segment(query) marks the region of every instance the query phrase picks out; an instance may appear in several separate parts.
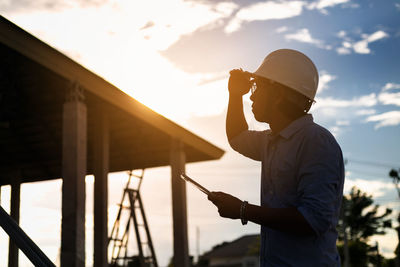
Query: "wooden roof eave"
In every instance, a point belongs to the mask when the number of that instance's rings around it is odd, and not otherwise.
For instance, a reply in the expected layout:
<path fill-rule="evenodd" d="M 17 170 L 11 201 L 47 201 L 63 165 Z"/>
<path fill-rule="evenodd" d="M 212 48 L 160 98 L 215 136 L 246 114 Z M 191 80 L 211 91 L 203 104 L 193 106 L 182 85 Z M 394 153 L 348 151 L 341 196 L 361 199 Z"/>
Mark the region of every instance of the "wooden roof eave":
<path fill-rule="evenodd" d="M 174 138 L 182 140 L 186 144 L 210 156 L 210 159 L 218 159 L 224 154 L 223 150 L 185 129 L 142 104 L 99 76 L 90 71 L 47 44 L 27 32 L 1 16 L 0 23 L 0 41 L 8 46 L 41 65 L 49 69 L 68 80 L 76 82 L 95 95 L 149 124 Z"/>

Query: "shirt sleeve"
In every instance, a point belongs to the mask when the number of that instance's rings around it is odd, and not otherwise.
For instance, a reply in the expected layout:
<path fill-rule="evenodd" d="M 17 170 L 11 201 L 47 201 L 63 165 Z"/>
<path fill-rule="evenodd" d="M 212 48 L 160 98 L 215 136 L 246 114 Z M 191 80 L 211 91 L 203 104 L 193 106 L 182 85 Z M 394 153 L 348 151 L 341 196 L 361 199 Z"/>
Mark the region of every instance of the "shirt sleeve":
<path fill-rule="evenodd" d="M 250 158 L 254 160 L 261 161 L 262 159 L 262 154 L 263 148 L 265 144 L 267 135 L 269 130 L 262 131 L 245 130 L 235 137 L 230 140 L 229 141 L 230 146 L 236 151 L 245 156 Z"/>
<path fill-rule="evenodd" d="M 299 175 L 300 179 L 297 190 L 299 202 L 297 208 L 313 229 L 317 236 L 320 236 L 331 228 L 336 226 L 338 220 L 340 205 L 343 194 L 344 170 L 342 153 L 339 146 L 332 135 L 325 133 L 319 133 L 305 142 L 301 162 Z"/>

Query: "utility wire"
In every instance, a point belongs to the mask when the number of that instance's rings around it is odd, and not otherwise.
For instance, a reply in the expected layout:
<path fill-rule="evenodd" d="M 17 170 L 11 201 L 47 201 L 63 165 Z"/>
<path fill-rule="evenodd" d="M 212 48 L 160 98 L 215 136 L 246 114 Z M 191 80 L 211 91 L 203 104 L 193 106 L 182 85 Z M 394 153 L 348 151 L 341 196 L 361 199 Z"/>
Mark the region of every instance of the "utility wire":
<path fill-rule="evenodd" d="M 391 169 L 396 168 L 395 165 L 396 164 L 384 163 L 380 162 L 376 162 L 361 160 L 357 160 L 349 158 L 344 159 L 350 163 L 353 163 L 365 165 L 378 167 Z M 400 166 L 400 163 L 399 164 Z"/>
<path fill-rule="evenodd" d="M 367 176 L 370 177 L 383 179 L 381 178 L 390 178 L 389 176 L 389 172 L 388 172 L 385 174 L 372 172 L 368 172 L 364 170 L 362 170 L 351 168 L 346 168 L 346 171 L 352 172 L 351 173 L 350 175 L 354 174 L 353 173 Z"/>

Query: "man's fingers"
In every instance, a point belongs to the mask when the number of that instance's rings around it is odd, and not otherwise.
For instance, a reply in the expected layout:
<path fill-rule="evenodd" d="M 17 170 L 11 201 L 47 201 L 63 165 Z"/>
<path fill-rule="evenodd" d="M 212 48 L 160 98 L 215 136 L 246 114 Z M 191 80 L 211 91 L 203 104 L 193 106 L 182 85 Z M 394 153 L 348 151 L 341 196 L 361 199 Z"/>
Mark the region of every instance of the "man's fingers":
<path fill-rule="evenodd" d="M 226 217 L 225 214 L 225 213 L 222 209 L 218 209 L 218 212 L 221 217 Z"/>
<path fill-rule="evenodd" d="M 208 194 L 208 200 L 212 201 L 213 203 L 216 199 L 216 195 L 215 192 L 210 192 L 212 193 Z"/>
<path fill-rule="evenodd" d="M 234 74 L 243 72 L 242 69 L 234 69 L 229 72 L 231 74 L 229 75 L 234 75 Z"/>
<path fill-rule="evenodd" d="M 208 200 L 210 200 L 214 205 L 218 207 L 219 202 L 220 202 L 217 196 L 216 192 L 211 192 L 208 196 Z"/>
<path fill-rule="evenodd" d="M 211 192 L 208 196 L 208 199 L 211 201 L 216 201 L 221 198 L 221 193 L 223 192 L 216 192 L 215 191 Z"/>

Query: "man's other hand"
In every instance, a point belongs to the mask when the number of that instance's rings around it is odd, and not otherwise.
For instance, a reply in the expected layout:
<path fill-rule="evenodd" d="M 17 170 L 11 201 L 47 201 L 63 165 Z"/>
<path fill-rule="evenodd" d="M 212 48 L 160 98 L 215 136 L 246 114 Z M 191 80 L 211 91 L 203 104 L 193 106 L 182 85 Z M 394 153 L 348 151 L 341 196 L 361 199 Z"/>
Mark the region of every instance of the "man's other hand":
<path fill-rule="evenodd" d="M 231 195 L 221 192 L 212 192 L 208 195 L 208 199 L 218 208 L 218 211 L 221 217 L 229 218 L 234 219 L 239 219 L 240 217 L 240 209 L 242 204 L 241 200 Z"/>
<path fill-rule="evenodd" d="M 238 95 L 241 96 L 248 93 L 252 84 L 252 82 L 250 82 L 250 74 L 240 69 L 235 69 L 230 71 L 230 76 L 228 84 L 228 87 L 230 94 Z"/>

